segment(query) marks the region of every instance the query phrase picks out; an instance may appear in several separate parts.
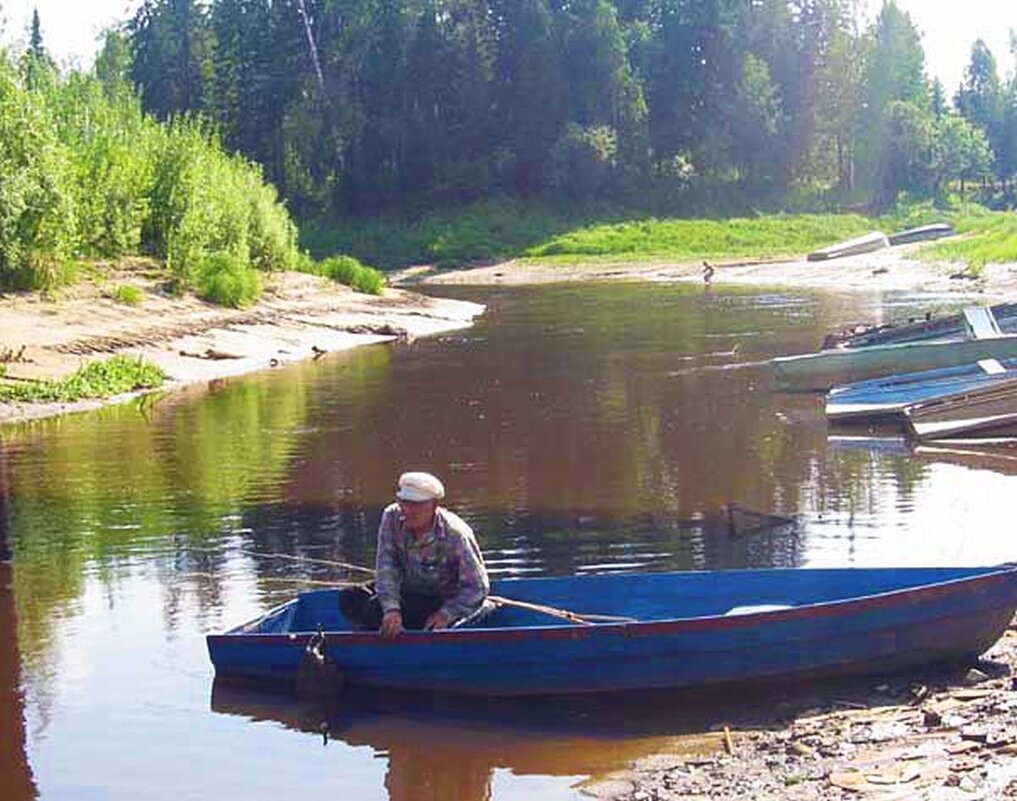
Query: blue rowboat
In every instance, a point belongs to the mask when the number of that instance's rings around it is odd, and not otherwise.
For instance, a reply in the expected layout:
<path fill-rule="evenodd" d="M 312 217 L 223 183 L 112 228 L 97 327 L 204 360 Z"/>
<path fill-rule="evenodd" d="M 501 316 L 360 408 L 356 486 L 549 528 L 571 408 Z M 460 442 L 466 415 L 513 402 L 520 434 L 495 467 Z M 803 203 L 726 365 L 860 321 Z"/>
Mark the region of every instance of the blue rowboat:
<path fill-rule="evenodd" d="M 749 570 L 510 579 L 494 583 L 492 593 L 521 603 L 567 610 L 589 616 L 624 616 L 628 621 L 571 622 L 517 605 L 502 605 L 474 627 L 432 632 L 411 632 L 389 640 L 373 632 L 353 632 L 339 610 L 336 589 L 308 592 L 252 622 L 206 639 L 218 680 L 261 683 L 280 688 L 295 686 L 310 649 L 347 685 L 501 696 L 593 693 L 696 686 L 810 675 L 883 672 L 921 665 L 973 659 L 990 647 L 1003 633 L 1017 609 L 1017 567 L 984 567 Z"/>
<path fill-rule="evenodd" d="M 827 418 L 832 422 L 873 421 L 897 419 L 903 424 L 905 407 L 916 403 L 949 397 L 1009 380 L 1017 379 L 1017 358 L 1002 361 L 986 360 L 976 363 L 867 380 L 833 387 L 827 394 L 825 409 Z"/>

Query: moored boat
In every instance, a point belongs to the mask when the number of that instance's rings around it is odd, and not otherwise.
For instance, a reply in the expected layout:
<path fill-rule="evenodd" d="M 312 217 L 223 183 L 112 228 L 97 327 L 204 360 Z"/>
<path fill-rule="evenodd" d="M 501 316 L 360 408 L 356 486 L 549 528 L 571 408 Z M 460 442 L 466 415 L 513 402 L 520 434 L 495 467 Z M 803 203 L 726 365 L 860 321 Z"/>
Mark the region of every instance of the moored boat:
<path fill-rule="evenodd" d="M 992 359 L 1002 362 L 1017 358 L 1017 335 L 1001 335 L 982 339 L 920 341 L 874 346 L 863 348 L 825 350 L 816 353 L 774 358 L 771 363 L 778 380 L 792 388 L 825 391 L 838 384 L 894 374 L 938 369 Z"/>
<path fill-rule="evenodd" d="M 954 235 L 954 226 L 946 222 L 940 222 L 911 228 L 888 236 L 890 246 L 896 246 L 918 242 L 930 241 Z"/>
<path fill-rule="evenodd" d="M 802 389 L 827 390 L 837 384 L 883 376 L 943 368 L 990 359 L 1000 361 L 1017 357 L 1017 334 L 1003 333 L 990 307 L 966 307 L 962 313 L 964 330 L 962 335 L 933 339 L 876 345 L 858 348 L 830 348 L 815 353 L 773 358 L 771 364 L 778 380 L 794 388 Z"/>
<path fill-rule="evenodd" d="M 866 422 L 898 420 L 903 424 L 904 409 L 909 405 L 966 392 L 1017 378 L 1017 358 L 1001 361 L 990 359 L 974 363 L 926 371 L 907 373 L 836 386 L 828 392 L 825 407 L 826 416 L 832 423 Z"/>
<path fill-rule="evenodd" d="M 867 253 L 889 247 L 889 241 L 885 234 L 878 231 L 874 231 L 867 234 L 814 251 L 807 255 L 807 261 L 822 261 Z"/>
<path fill-rule="evenodd" d="M 872 326 L 859 326 L 848 330 L 827 335 L 822 345 L 823 349 L 834 348 L 853 348 L 950 337 L 959 338 L 964 335 L 965 327 L 964 315 L 960 313 L 935 317 L 931 313 L 921 320 L 910 319 L 905 322 L 896 322 Z M 1017 333 L 1017 303 L 1004 303 L 991 306 L 990 310 L 1002 333 Z"/>
<path fill-rule="evenodd" d="M 473 626 L 433 632 L 408 632 L 394 639 L 352 630 L 338 608 L 336 589 L 308 592 L 252 622 L 206 639 L 218 680 L 256 682 L 279 688 L 295 685 L 309 647 L 349 685 L 501 696 L 589 693 L 706 685 L 810 675 L 883 672 L 926 664 L 973 659 L 990 647 L 1007 627 L 1017 608 L 1017 570 L 1013 566 L 966 567 L 747 570 L 512 579 L 495 582 L 492 593 L 513 599 Z M 552 608 L 585 615 L 570 622 L 537 610 Z"/>
<path fill-rule="evenodd" d="M 905 416 L 910 434 L 918 440 L 951 439 L 961 437 L 1017 437 L 1017 377 L 1002 382 L 974 388 L 968 391 L 911 405 L 905 409 Z"/>

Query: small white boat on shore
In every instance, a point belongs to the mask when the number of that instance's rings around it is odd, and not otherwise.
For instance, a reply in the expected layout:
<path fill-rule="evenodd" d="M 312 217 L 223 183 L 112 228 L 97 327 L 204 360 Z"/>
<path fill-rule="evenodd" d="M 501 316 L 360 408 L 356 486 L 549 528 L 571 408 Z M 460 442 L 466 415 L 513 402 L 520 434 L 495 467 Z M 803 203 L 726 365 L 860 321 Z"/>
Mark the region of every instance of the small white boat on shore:
<path fill-rule="evenodd" d="M 878 231 L 873 231 L 865 235 L 812 252 L 807 255 L 807 261 L 823 261 L 872 252 L 889 247 L 890 243 L 886 235 Z"/>
<path fill-rule="evenodd" d="M 945 222 L 940 222 L 908 229 L 889 236 L 889 242 L 891 246 L 895 246 L 917 242 L 930 241 L 953 235 L 955 231 L 953 225 Z"/>

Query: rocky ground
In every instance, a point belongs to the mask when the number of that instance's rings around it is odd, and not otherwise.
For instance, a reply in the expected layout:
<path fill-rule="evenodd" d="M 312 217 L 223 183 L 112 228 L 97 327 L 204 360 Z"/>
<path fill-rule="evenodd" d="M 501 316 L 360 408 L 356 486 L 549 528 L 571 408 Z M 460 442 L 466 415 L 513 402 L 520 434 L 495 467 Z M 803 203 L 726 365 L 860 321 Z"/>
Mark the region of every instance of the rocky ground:
<path fill-rule="evenodd" d="M 602 801 L 644 801 L 753 799 L 757 801 L 811 801 L 855 798 L 861 801 L 948 801 L 1017 798 L 1017 628 L 1014 624 L 975 667 L 927 675 L 905 675 L 869 682 L 829 683 L 804 699 L 795 693 L 718 731 L 716 753 L 679 756 L 661 754 L 638 761 L 628 772 L 603 778 L 584 789 Z"/>

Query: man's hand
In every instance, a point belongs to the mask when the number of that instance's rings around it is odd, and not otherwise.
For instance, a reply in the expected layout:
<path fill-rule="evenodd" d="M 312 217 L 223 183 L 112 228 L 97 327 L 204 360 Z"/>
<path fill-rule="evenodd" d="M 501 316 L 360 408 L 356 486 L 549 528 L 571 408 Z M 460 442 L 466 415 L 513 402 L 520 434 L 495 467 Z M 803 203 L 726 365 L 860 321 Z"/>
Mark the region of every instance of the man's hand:
<path fill-rule="evenodd" d="M 403 623 L 401 611 L 397 610 L 392 610 L 383 615 L 380 631 L 381 635 L 388 638 L 396 637 L 403 632 Z"/>
<path fill-rule="evenodd" d="M 426 620 L 424 626 L 424 630 L 433 630 L 444 629 L 449 626 L 449 618 L 443 611 L 439 610 L 430 615 Z"/>

